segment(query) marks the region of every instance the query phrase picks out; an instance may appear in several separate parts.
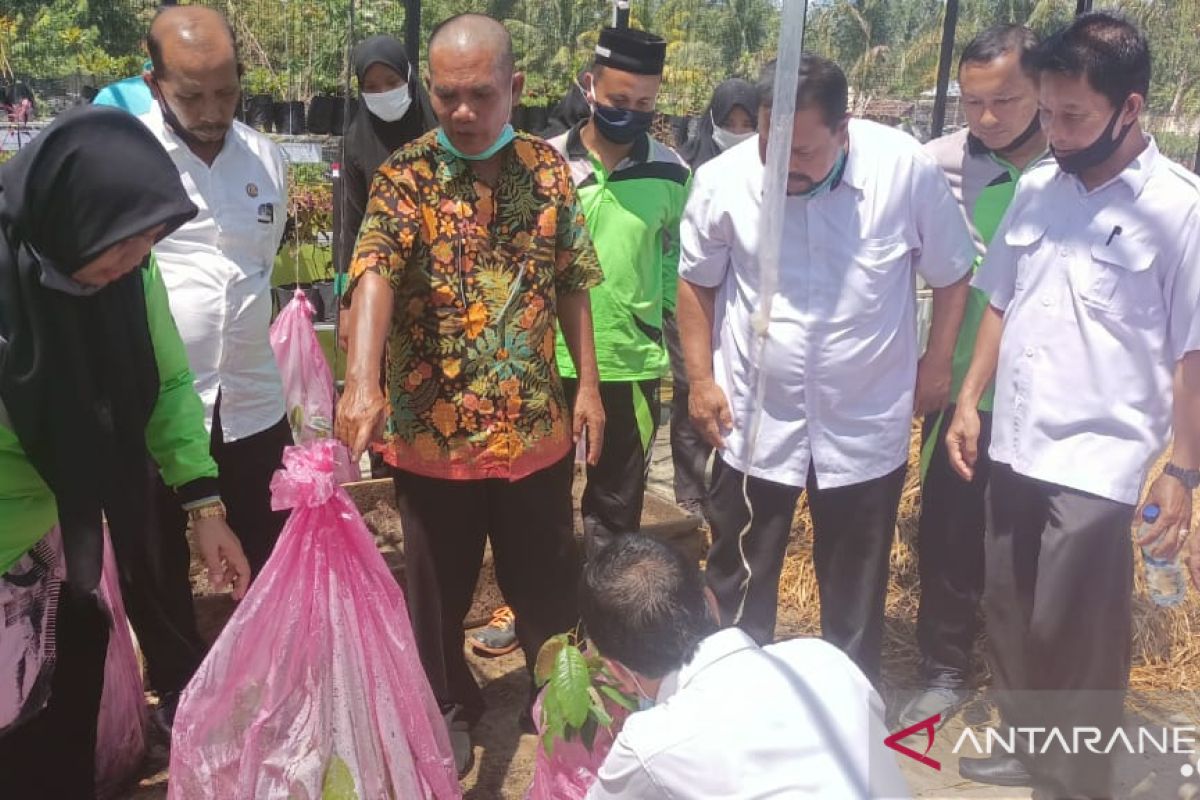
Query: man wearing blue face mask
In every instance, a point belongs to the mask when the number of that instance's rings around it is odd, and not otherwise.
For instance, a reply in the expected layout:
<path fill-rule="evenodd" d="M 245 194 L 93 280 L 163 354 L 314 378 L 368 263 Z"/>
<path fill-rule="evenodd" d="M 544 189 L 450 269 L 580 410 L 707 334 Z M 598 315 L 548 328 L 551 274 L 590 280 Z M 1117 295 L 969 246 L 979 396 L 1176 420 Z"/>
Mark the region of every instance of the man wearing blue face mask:
<path fill-rule="evenodd" d="M 661 79 L 667 45 L 662 38 L 639 30 L 607 28 L 601 32 L 593 66 L 583 86 L 592 116 L 550 142 L 568 161 L 606 282 L 592 291 L 597 360 L 606 419 L 605 438 L 599 463 L 587 469 L 587 485 L 581 501 L 587 549 L 591 554 L 617 536 L 639 530 L 651 447 L 659 415 L 658 386 L 669 365 L 662 332 L 664 314 L 673 311 L 678 260 L 678 229 L 690 184 L 690 171 L 679 156 L 649 135 Z M 569 398 L 574 398 L 576 384 L 562 336 L 557 345 Z"/>
<path fill-rule="evenodd" d="M 778 583 L 797 499 L 806 490 L 814 524 L 814 554 L 824 637 L 845 650 L 873 680 L 878 678 L 890 549 L 905 472 L 912 417 L 945 405 L 949 392 L 954 345 L 963 314 L 975 249 L 964 219 L 938 164 L 907 134 L 847 115 L 847 84 L 843 70 L 827 59 L 807 54 L 801 59 L 788 172 L 778 284 L 765 347 L 759 360 L 751 318 L 762 302 L 758 238 L 775 78 L 774 61 L 765 67 L 759 83 L 759 136 L 725 152 L 699 169 L 682 228 L 678 320 L 690 386 L 689 406 L 694 425 L 718 451 L 708 500 L 713 539 L 706 576 L 719 604 L 722 623 L 739 625 L 761 644 L 774 636 Z M 934 289 L 930 344 L 922 357 L 918 350 L 915 291 L 917 273 Z M 761 425 L 751 425 L 760 375 L 763 385 Z"/>

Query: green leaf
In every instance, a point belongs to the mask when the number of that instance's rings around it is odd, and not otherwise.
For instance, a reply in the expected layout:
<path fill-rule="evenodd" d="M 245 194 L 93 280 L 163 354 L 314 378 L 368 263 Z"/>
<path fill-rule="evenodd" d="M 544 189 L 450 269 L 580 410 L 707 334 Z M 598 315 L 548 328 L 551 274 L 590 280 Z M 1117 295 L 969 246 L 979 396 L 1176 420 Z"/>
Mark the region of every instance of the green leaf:
<path fill-rule="evenodd" d="M 555 733 L 551 730 L 547 729 L 542 738 L 542 746 L 547 756 L 551 756 L 553 753 L 553 748 L 556 738 Z"/>
<path fill-rule="evenodd" d="M 541 646 L 536 659 L 534 669 L 534 677 L 537 686 L 541 687 L 550 680 L 558 653 L 568 644 L 565 635 L 561 634 L 550 638 Z"/>
<path fill-rule="evenodd" d="M 334 754 L 330 761 L 325 774 L 322 789 L 321 800 L 358 800 L 354 778 L 350 771 L 348 766 L 342 758 Z"/>
<path fill-rule="evenodd" d="M 632 711 L 637 710 L 637 705 L 634 701 L 612 685 L 603 683 L 599 685 L 599 691 L 606 697 L 627 710 Z"/>
<path fill-rule="evenodd" d="M 560 650 L 555 660 L 554 672 L 551 680 L 566 721 L 572 727 L 578 728 L 585 722 L 590 704 L 588 694 L 590 686 L 590 678 L 586 664 L 582 655 L 576 647 L 568 646 Z"/>
<path fill-rule="evenodd" d="M 589 688 L 589 696 L 591 700 L 591 704 L 590 708 L 593 716 L 600 724 L 606 727 L 610 726 L 614 722 L 604 706 L 604 701 L 594 686 Z"/>

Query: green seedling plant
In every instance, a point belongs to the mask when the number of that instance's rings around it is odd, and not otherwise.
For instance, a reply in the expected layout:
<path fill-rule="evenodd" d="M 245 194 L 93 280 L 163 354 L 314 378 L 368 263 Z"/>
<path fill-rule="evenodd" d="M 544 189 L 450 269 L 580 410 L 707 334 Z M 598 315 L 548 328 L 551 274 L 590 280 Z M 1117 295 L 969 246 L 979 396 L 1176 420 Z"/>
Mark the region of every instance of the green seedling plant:
<path fill-rule="evenodd" d="M 547 755 L 552 755 L 556 741 L 572 741 L 578 737 L 588 750 L 592 750 L 596 734 L 601 727 L 609 729 L 614 721 L 605 706 L 606 699 L 630 711 L 636 710 L 636 703 L 617 688 L 615 680 L 594 648 L 588 649 L 576 630 L 549 638 L 542 647 L 535 662 L 535 684 L 543 690 L 541 703 L 542 745 Z"/>

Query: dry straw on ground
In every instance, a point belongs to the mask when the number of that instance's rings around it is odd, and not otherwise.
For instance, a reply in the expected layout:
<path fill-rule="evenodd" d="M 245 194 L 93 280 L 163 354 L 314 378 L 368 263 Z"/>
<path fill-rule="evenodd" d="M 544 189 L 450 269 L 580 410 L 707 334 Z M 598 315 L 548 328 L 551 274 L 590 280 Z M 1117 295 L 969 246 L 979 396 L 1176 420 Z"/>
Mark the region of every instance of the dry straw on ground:
<path fill-rule="evenodd" d="M 1134 554 L 1135 579 L 1132 690 L 1180 693 L 1200 687 L 1200 643 L 1194 635 L 1200 631 L 1200 592 L 1192 589 L 1186 602 L 1176 609 L 1157 609 L 1146 596 L 1139 553 Z M 919 595 L 916 537 L 921 502 L 917 464 L 919 453 L 919 425 L 914 425 L 907 480 L 901 499 L 896 538 L 891 555 L 891 576 L 886 604 L 887 617 L 884 647 L 884 682 L 890 687 L 911 687 L 917 683 L 916 669 L 919 657 L 914 634 Z M 820 634 L 818 592 L 812 564 L 811 521 L 803 498 L 793 525 L 794 534 L 783 566 L 780 589 L 781 634 Z M 980 685 L 988 683 L 986 666 L 981 656 Z M 1182 710 L 1178 707 L 1145 711 Z M 1089 611 L 1080 609 L 1081 619 Z M 1158 474 L 1161 462 L 1151 473 Z M 1192 529 L 1198 529 L 1194 519 Z"/>

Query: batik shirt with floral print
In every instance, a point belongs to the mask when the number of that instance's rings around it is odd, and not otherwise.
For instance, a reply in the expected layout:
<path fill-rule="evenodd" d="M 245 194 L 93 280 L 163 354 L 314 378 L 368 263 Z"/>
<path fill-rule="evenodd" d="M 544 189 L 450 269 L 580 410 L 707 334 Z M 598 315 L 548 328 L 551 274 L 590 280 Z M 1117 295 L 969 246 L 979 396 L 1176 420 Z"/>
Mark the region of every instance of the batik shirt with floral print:
<path fill-rule="evenodd" d="M 352 285 L 368 270 L 387 277 L 396 297 L 387 350 L 387 380 L 392 420 L 383 455 L 392 466 L 426 476 L 456 479 L 519 479 L 561 460 L 571 448 L 571 423 L 555 358 L 557 298 L 598 285 L 602 277 L 567 165 L 549 144 L 522 133 L 504 152 L 500 177 L 494 189 L 476 178 L 469 165 L 439 146 L 432 131 L 395 154 L 376 173 L 350 270 Z"/>

